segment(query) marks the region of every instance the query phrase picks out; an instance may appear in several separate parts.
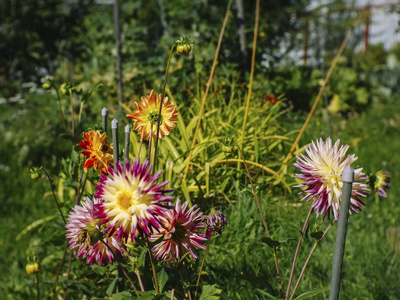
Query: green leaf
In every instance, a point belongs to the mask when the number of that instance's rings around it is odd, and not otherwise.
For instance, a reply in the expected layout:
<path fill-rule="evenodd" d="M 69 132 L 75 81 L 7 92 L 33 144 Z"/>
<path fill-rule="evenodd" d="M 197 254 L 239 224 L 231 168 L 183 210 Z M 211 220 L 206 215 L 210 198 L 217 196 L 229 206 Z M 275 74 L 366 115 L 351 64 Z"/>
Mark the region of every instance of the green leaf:
<path fill-rule="evenodd" d="M 151 290 L 151 291 L 140 292 L 140 291 L 138 292 L 140 296 L 139 299 L 144 300 L 152 300 L 156 298 L 157 292 L 155 290 Z"/>
<path fill-rule="evenodd" d="M 320 240 L 322 237 L 324 233 L 321 231 L 316 231 L 318 232 L 313 232 L 309 235 L 316 240 Z"/>
<path fill-rule="evenodd" d="M 136 299 L 127 291 L 123 291 L 123 292 L 115 294 L 111 299 L 114 300 L 131 300 Z"/>
<path fill-rule="evenodd" d="M 159 291 L 162 292 L 165 285 L 168 280 L 168 276 L 164 269 L 161 269 L 157 274 L 157 279 L 159 287 Z"/>
<path fill-rule="evenodd" d="M 217 286 L 215 285 L 205 285 L 202 287 L 202 291 L 199 300 L 216 300 L 220 299 L 219 295 L 221 294 L 222 290 L 217 288 Z"/>
<path fill-rule="evenodd" d="M 110 296 L 111 296 L 114 289 L 117 278 L 115 278 L 110 284 L 107 289 L 106 292 L 107 295 Z"/>
<path fill-rule="evenodd" d="M 304 233 L 304 236 L 307 240 L 309 237 L 309 225 L 308 223 Z M 299 230 L 300 234 L 303 234 L 302 229 L 304 225 L 304 222 L 300 222 L 300 227 L 301 229 Z"/>
<path fill-rule="evenodd" d="M 330 290 L 330 286 L 329 286 L 322 288 L 313 290 L 306 292 L 295 298 L 295 300 L 300 300 L 313 298 L 317 295 Z"/>
<path fill-rule="evenodd" d="M 275 248 L 279 246 L 281 242 L 270 239 L 272 238 L 267 237 L 263 237 L 262 239 L 261 237 L 261 242 L 265 243 L 270 247 L 274 249 Z"/>
<path fill-rule="evenodd" d="M 138 260 L 138 264 L 137 267 L 139 268 L 144 264 L 147 251 L 147 248 L 144 248 L 141 253 Z"/>

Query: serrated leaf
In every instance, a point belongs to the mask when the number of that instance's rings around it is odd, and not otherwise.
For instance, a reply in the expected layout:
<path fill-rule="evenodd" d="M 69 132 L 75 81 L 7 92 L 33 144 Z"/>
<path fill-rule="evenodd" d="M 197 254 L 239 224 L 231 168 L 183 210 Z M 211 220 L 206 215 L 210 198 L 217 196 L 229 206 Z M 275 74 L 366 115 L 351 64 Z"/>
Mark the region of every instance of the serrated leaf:
<path fill-rule="evenodd" d="M 262 242 L 266 244 L 270 247 L 274 249 L 275 248 L 279 246 L 281 242 L 270 239 L 272 238 L 267 237 L 263 237 L 262 239 L 261 237 L 261 242 Z"/>
<path fill-rule="evenodd" d="M 165 285 L 168 280 L 168 276 L 164 269 L 161 269 L 157 274 L 157 279 L 159 287 L 159 291 L 162 292 Z"/>
<path fill-rule="evenodd" d="M 216 300 L 220 299 L 219 295 L 221 294 L 222 290 L 217 288 L 217 286 L 215 285 L 205 285 L 202 287 L 202 291 L 199 300 Z"/>
<path fill-rule="evenodd" d="M 116 295 L 113 295 L 111 299 L 114 300 L 131 300 L 136 299 L 138 298 L 134 298 L 128 291 L 123 291 L 123 292 L 115 294 Z"/>
<path fill-rule="evenodd" d="M 154 290 L 150 290 L 152 291 L 139 292 L 141 291 L 138 292 L 140 296 L 138 299 L 145 300 L 151 300 L 155 299 L 155 298 L 157 294 L 158 293 Z"/>

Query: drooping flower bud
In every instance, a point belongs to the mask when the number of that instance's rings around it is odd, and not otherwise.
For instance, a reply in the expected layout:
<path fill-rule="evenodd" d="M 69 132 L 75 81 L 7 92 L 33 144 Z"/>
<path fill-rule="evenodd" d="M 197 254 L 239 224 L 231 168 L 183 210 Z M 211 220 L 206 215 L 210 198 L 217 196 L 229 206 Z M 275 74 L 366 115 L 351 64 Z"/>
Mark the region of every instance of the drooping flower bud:
<path fill-rule="evenodd" d="M 219 211 L 214 213 L 207 218 L 206 225 L 207 226 L 206 235 L 207 238 L 210 238 L 212 234 L 222 234 L 222 230 L 228 225 L 226 217 L 222 214 L 223 213 Z"/>

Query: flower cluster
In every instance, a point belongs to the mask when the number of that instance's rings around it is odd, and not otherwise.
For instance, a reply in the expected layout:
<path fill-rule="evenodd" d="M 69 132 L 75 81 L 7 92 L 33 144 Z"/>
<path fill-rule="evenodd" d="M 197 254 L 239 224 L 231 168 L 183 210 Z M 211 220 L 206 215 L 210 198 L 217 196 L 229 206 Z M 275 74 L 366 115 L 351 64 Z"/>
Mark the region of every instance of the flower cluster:
<path fill-rule="evenodd" d="M 93 201 L 88 198 L 79 205 L 75 206 L 69 216 L 66 228 L 71 249 L 75 249 L 78 257 L 87 258 L 87 263 L 93 264 L 96 260 L 100 266 L 108 261 L 113 262 L 117 254 L 122 255 L 126 245 L 138 239 L 146 242 L 157 243 L 152 245 L 151 251 L 158 260 L 169 260 L 170 264 L 183 258 L 189 254 L 193 259 L 197 259 L 196 248 L 205 249 L 204 242 L 207 238 L 203 230 L 205 226 L 205 219 L 196 204 L 189 209 L 189 201 L 182 205 L 180 199 L 173 205 L 173 197 L 167 194 L 174 190 L 165 188 L 169 181 L 158 183 L 162 170 L 152 176 L 152 167 L 147 159 L 141 163 L 139 159 L 135 159 L 131 164 L 127 159 L 124 165 L 120 162 L 113 166 L 113 145 L 107 142 L 107 134 L 92 130 L 83 134 L 84 140 L 77 144 L 86 150 L 80 152 L 89 158 L 84 163 L 85 168 L 93 167 L 100 170 L 100 178 Z M 142 98 L 142 103 L 135 103 L 138 110 L 128 117 L 135 120 L 134 127 L 142 139 L 156 138 L 160 105 L 162 101 L 159 139 L 165 137 L 176 126 L 178 113 L 175 106 L 165 98 L 161 100 L 161 96 L 151 91 L 150 95 Z M 227 223 L 222 214 L 217 214 L 208 219 L 207 231 L 219 233 Z"/>
<path fill-rule="evenodd" d="M 294 164 L 302 172 L 299 174 L 295 174 L 295 178 L 305 181 L 297 186 L 305 189 L 300 193 L 306 195 L 300 200 L 313 200 L 312 208 L 318 215 L 322 215 L 324 218 L 332 212 L 335 219 L 338 219 L 339 210 L 342 193 L 343 182 L 342 177 L 345 167 L 354 163 L 358 158 L 354 155 L 345 156 L 349 146 L 347 145 L 339 147 L 340 142 L 338 139 L 333 146 L 330 137 L 325 142 L 321 139 L 311 143 L 309 148 L 305 147 L 305 151 L 308 156 L 301 154 L 301 158 L 297 156 L 297 160 Z M 349 212 L 359 212 L 364 205 L 360 198 L 366 197 L 369 192 L 368 185 L 361 182 L 367 180 L 367 176 L 362 172 L 362 168 L 356 168 L 354 171 L 354 181 L 352 187 L 352 192 L 350 202 L 350 208 Z"/>

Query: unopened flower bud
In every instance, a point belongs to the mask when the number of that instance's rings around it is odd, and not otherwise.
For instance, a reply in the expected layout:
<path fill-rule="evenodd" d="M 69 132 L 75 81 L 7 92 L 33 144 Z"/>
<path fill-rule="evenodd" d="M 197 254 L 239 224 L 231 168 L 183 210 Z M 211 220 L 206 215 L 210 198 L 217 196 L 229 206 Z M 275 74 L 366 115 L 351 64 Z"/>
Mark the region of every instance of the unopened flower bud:
<path fill-rule="evenodd" d="M 206 223 L 207 228 L 206 233 L 206 238 L 210 238 L 212 234 L 222 234 L 222 230 L 228 225 L 226 217 L 219 211 L 220 212 L 216 212 L 208 217 Z"/>

